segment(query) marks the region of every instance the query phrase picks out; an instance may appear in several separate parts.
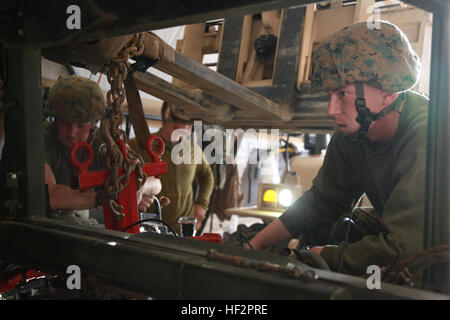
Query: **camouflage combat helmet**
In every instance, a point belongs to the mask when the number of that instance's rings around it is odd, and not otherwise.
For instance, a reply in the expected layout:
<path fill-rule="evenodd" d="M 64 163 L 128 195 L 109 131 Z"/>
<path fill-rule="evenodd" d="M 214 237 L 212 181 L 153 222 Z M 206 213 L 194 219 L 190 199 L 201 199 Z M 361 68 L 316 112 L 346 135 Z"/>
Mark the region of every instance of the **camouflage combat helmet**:
<path fill-rule="evenodd" d="M 97 83 L 83 77 L 74 75 L 75 76 L 60 77 L 55 83 L 50 90 L 46 104 L 46 112 L 50 115 L 58 119 L 74 122 L 85 123 L 100 120 L 104 118 L 106 110 L 106 102 L 102 91 Z"/>
<path fill-rule="evenodd" d="M 398 27 L 388 22 L 376 20 L 374 25 L 378 27 L 370 28 L 366 22 L 351 25 L 329 36 L 322 41 L 312 55 L 312 78 L 311 83 L 313 91 L 322 90 L 336 90 L 354 84 L 356 91 L 355 105 L 358 113 L 356 121 L 362 125 L 357 133 L 357 140 L 362 142 L 366 140 L 369 127 L 372 121 L 377 121 L 396 108 L 394 103 L 377 113 L 373 113 L 366 107 L 363 82 L 387 92 L 402 92 L 412 88 L 419 79 L 421 67 L 420 60 L 413 50 L 405 34 Z"/>
<path fill-rule="evenodd" d="M 375 21 L 379 28 L 371 28 L 364 22 L 349 26 L 325 38 L 314 52 L 312 58 L 312 79 L 311 84 L 313 90 L 335 90 L 359 82 L 363 82 L 388 92 L 401 92 L 412 88 L 419 79 L 421 65 L 418 57 L 413 50 L 405 34 L 397 26 L 385 21 Z"/>

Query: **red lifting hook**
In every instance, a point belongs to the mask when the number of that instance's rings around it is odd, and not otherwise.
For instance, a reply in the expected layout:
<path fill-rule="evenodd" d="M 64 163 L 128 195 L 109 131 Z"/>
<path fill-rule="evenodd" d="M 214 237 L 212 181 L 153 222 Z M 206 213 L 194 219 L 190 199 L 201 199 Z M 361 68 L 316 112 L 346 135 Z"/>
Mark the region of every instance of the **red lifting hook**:
<path fill-rule="evenodd" d="M 83 191 L 89 188 L 103 185 L 110 172 L 109 170 L 102 170 L 89 173 L 88 169 L 93 160 L 94 154 L 91 146 L 86 142 L 79 142 L 72 147 L 70 151 L 70 161 L 76 167 L 78 172 L 72 179 L 72 188 Z M 105 224 L 105 228 L 119 231 L 134 223 L 138 222 L 139 218 L 137 204 L 136 191 L 135 172 L 131 172 L 130 178 L 128 186 L 122 190 L 118 198 L 118 204 L 124 207 L 123 212 L 124 218 L 119 220 L 114 217 L 107 204 L 103 206 Z M 147 151 L 154 162 L 143 165 L 142 170 L 148 176 L 154 176 L 157 178 L 162 174 L 168 173 L 167 163 L 161 160 L 161 156 L 164 151 L 164 142 L 162 138 L 157 135 L 151 135 L 147 141 Z M 76 155 L 80 148 L 86 149 L 88 153 L 87 159 L 83 162 L 78 161 Z M 119 139 L 117 142 L 121 149 L 124 159 L 127 154 L 127 148 L 125 142 Z M 137 225 L 125 231 L 131 233 L 139 233 L 139 226 Z M 153 143 L 155 140 L 159 142 L 159 146 L 156 152 L 153 151 Z M 119 176 L 123 171 L 123 167 L 119 171 Z"/>

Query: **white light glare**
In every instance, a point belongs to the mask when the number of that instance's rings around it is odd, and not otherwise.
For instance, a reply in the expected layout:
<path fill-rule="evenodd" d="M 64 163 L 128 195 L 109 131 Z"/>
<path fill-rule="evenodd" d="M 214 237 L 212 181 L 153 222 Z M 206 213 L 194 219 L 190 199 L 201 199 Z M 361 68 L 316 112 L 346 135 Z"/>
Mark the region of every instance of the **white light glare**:
<path fill-rule="evenodd" d="M 290 189 L 282 189 L 279 193 L 279 202 L 283 207 L 287 207 L 291 205 L 293 201 L 293 195 Z"/>

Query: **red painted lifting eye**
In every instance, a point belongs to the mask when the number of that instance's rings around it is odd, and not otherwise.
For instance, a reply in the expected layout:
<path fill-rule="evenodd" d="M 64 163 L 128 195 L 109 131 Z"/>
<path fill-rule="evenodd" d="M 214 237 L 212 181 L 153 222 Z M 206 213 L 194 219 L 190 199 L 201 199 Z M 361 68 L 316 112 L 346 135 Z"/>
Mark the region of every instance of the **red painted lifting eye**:
<path fill-rule="evenodd" d="M 164 152 L 165 147 L 163 139 L 160 136 L 156 135 L 151 135 L 148 139 L 146 144 L 147 152 L 150 156 L 151 157 L 153 162 L 156 162 L 160 161 L 161 156 Z M 158 148 L 156 152 L 153 150 L 154 142 L 157 141 Z"/>
<path fill-rule="evenodd" d="M 82 141 L 77 143 L 71 148 L 70 153 L 70 160 L 73 166 L 77 168 L 78 172 L 80 173 L 88 171 L 88 169 L 92 162 L 94 157 L 94 152 L 90 144 L 86 142 Z M 87 151 L 87 159 L 83 162 L 78 161 L 77 156 L 78 151 L 83 148 Z"/>

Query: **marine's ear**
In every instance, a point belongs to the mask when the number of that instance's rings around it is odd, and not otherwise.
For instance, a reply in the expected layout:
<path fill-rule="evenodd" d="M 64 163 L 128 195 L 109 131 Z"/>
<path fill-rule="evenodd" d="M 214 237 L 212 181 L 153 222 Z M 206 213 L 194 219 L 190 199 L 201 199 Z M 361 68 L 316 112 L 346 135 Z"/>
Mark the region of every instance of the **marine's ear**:
<path fill-rule="evenodd" d="M 397 98 L 399 94 L 396 92 L 390 92 L 382 91 L 382 101 L 383 106 L 387 106 L 394 102 L 396 98 Z"/>

